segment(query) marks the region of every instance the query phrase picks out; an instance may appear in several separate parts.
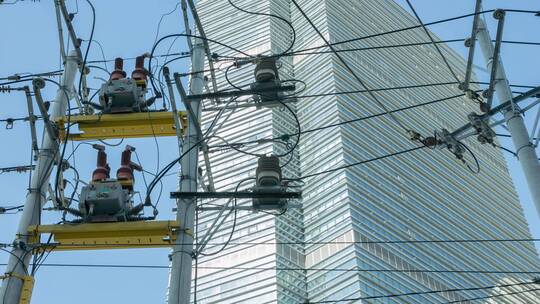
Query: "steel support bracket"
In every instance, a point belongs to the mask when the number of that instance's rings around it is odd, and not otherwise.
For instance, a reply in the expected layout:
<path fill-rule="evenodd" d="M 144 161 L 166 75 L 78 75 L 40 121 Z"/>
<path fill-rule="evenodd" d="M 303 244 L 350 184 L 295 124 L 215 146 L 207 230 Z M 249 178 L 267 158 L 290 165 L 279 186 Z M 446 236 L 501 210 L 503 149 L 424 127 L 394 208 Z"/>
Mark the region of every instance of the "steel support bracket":
<path fill-rule="evenodd" d="M 177 232 L 180 228 L 179 222 L 175 221 L 138 221 L 134 222 L 94 223 L 75 224 L 45 225 L 30 226 L 28 230 L 29 236 L 29 247 L 34 247 L 36 251 L 61 250 L 87 250 L 120 249 L 147 248 L 172 246 L 176 238 Z M 41 245 L 40 238 L 42 234 L 49 234 L 54 238 L 50 245 Z"/>
<path fill-rule="evenodd" d="M 66 139 L 66 123 L 77 124 L 80 133 L 70 133 L 67 139 L 76 141 L 87 140 L 123 138 L 159 137 L 166 136 L 177 136 L 173 112 L 141 112 L 139 113 L 105 114 L 89 115 L 76 115 L 68 117 L 63 117 L 55 121 L 60 132 L 60 137 L 64 142 Z M 183 111 L 178 111 L 177 114 L 181 121 L 182 135 L 187 128 L 187 114 Z"/>

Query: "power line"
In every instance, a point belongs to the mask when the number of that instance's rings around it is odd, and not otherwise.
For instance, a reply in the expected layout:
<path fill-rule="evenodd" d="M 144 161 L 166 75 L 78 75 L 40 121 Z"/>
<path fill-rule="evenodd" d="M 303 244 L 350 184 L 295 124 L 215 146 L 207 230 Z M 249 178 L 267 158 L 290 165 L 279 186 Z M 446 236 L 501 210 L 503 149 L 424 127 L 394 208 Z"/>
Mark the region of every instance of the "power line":
<path fill-rule="evenodd" d="M 0 206 L 0 214 L 12 214 L 20 212 L 24 206 L 25 205 L 20 205 L 18 206 L 8 206 L 10 207 L 4 206 L 5 207 Z M 5 213 L 9 211 L 15 211 L 11 213 Z"/>
<path fill-rule="evenodd" d="M 386 112 L 383 112 L 371 115 L 357 118 L 328 125 L 317 127 L 311 129 L 301 130 L 301 134 L 309 133 L 335 127 L 348 124 L 362 121 L 386 115 Z M 230 143 L 223 145 L 216 145 L 210 146 L 213 148 L 218 148 L 236 146 L 242 146 L 250 144 L 260 143 L 266 141 L 279 140 L 283 140 L 291 136 L 298 135 L 298 131 L 297 133 L 288 133 L 277 136 L 273 138 L 264 138 L 256 140 L 250 141 Z M 415 108 L 429 105 L 465 96 L 465 93 L 434 100 L 401 108 L 388 111 L 391 113 L 396 113 L 407 110 Z"/>
<path fill-rule="evenodd" d="M 20 173 L 33 170 L 35 169 L 35 165 L 32 164 L 30 165 L 14 166 L 10 167 L 6 167 L 0 168 L 0 174 L 5 173 L 11 172 L 15 172 Z"/>
<path fill-rule="evenodd" d="M 385 49 L 407 47 L 421 46 L 425 45 L 438 44 L 445 44 L 459 42 L 463 42 L 467 39 L 462 38 L 460 39 L 454 39 L 423 42 L 407 43 L 388 45 L 364 47 L 345 49 L 341 49 L 335 50 L 340 53 L 346 52 L 365 51 L 370 50 Z M 288 53 L 283 55 L 283 57 L 288 56 L 300 56 L 322 54 L 332 53 L 332 51 L 309 51 L 309 49 L 304 50 L 298 50 L 292 53 Z M 500 43 L 510 44 L 529 45 L 536 46 L 540 46 L 540 42 L 518 41 L 514 41 L 504 40 Z"/>
<path fill-rule="evenodd" d="M 422 27 L 422 25 L 415 25 L 417 26 L 412 26 L 393 30 L 364 36 L 350 39 L 342 41 L 331 43 L 332 46 L 340 45 L 358 41 L 366 39 L 373 38 L 386 35 L 393 34 L 418 28 Z M 478 15 L 489 13 L 496 11 L 493 9 L 489 10 L 485 10 L 478 13 L 472 13 L 449 18 L 439 20 L 427 23 L 424 23 L 424 26 L 429 26 L 448 22 L 466 18 Z M 293 54 L 302 51 L 307 51 L 316 50 L 322 48 L 327 47 L 327 45 L 321 45 L 302 50 L 291 52 L 284 55 Z M 508 12 L 523 13 L 538 13 L 534 11 L 519 10 L 505 9 L 501 9 Z"/>
<path fill-rule="evenodd" d="M 501 294 L 485 296 L 480 297 L 470 298 L 463 300 L 458 300 L 445 303 L 447 304 L 456 303 L 460 303 L 474 301 L 485 299 L 489 299 L 494 298 L 507 296 L 512 295 L 520 294 L 537 291 L 540 291 L 540 289 L 536 288 L 537 289 L 533 289 L 518 291 Z"/>
<path fill-rule="evenodd" d="M 347 63 L 342 56 L 338 53 L 334 47 L 320 31 L 313 22 L 302 9 L 296 1 L 297 0 L 292 0 L 292 2 L 306 20 L 317 33 L 319 36 L 332 51 L 335 55 L 350 73 L 367 92 L 374 101 L 379 104 L 380 107 L 387 112 L 387 114 L 391 117 L 392 121 L 396 124 L 406 132 L 409 131 L 395 116 L 389 113 L 386 107 L 375 95 L 367 86 L 364 82 L 356 73 Z"/>
<path fill-rule="evenodd" d="M 318 127 L 312 129 L 302 130 L 302 133 L 309 133 L 326 129 L 334 127 L 361 121 L 382 116 L 388 114 L 386 113 L 378 113 L 369 116 L 361 117 L 332 124 L 324 126 Z M 388 113 L 398 113 L 399 112 L 429 105 L 441 102 L 446 101 L 465 96 L 465 94 L 460 94 L 452 96 L 443 98 L 430 101 L 409 106 L 393 110 L 389 110 Z M 295 135 L 294 133 L 290 135 Z"/>
<path fill-rule="evenodd" d="M 175 53 L 163 54 L 157 55 L 153 55 L 154 58 L 158 58 L 176 56 L 188 56 L 192 53 L 188 52 L 179 52 Z M 107 59 L 103 60 L 93 60 L 86 62 L 89 63 L 102 63 L 113 62 L 116 60 L 114 59 Z M 130 60 L 134 60 L 138 57 L 127 57 L 125 58 L 121 58 L 125 61 Z"/>
<path fill-rule="evenodd" d="M 330 173 L 351 167 L 360 165 L 372 162 L 383 159 L 397 156 L 418 150 L 425 148 L 427 146 L 420 146 L 412 148 L 377 157 L 366 160 L 353 163 L 335 168 L 330 169 L 318 172 L 305 175 L 298 178 L 284 179 L 285 180 L 293 181 L 297 181 L 316 176 Z"/>
<path fill-rule="evenodd" d="M 354 301 L 376 299 L 401 297 L 421 295 L 452 292 L 471 291 L 483 290 L 490 289 L 515 286 L 520 286 L 534 284 L 539 284 L 538 278 L 531 282 L 526 282 L 510 284 L 493 285 L 487 286 L 478 287 L 458 288 L 454 288 L 437 290 L 433 290 L 418 292 L 412 292 L 396 294 L 392 294 L 371 296 L 359 297 L 351 298 L 347 298 L 339 300 L 328 300 L 309 302 L 307 304 L 337 303 L 344 301 Z"/>
<path fill-rule="evenodd" d="M 369 269 L 347 268 L 315 268 L 285 267 L 252 267 L 232 266 L 228 267 L 220 266 L 198 266 L 199 269 L 218 270 L 242 270 L 265 271 L 325 271 L 348 272 L 372 272 L 395 273 L 446 273 L 469 274 L 540 274 L 540 271 L 515 271 L 511 270 L 507 271 L 493 270 L 455 270 L 443 269 L 445 270 L 413 269 Z M 101 268 L 110 268 L 145 269 L 170 269 L 171 265 L 153 265 L 131 264 L 78 264 L 56 263 L 44 263 L 39 266 L 48 267 Z M 1 266 L 5 266 L 7 264 L 0 264 Z"/>
<path fill-rule="evenodd" d="M 441 57 L 447 67 L 449 71 L 457 82 L 461 82 L 460 81 L 457 75 L 452 68 L 447 59 L 442 52 L 437 43 L 435 43 L 435 39 L 434 39 L 424 23 L 422 22 L 421 18 L 420 18 L 410 0 L 406 0 L 407 3 L 409 7 L 412 11 L 417 20 L 418 21 L 433 45 Z"/>

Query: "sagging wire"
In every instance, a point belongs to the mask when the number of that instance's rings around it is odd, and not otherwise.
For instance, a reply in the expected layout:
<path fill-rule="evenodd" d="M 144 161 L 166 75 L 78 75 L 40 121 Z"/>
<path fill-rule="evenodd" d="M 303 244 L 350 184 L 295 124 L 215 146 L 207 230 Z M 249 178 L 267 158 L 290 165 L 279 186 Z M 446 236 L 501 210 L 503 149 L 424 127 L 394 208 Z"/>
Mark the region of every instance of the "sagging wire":
<path fill-rule="evenodd" d="M 154 93 L 157 96 L 161 97 L 164 94 L 159 90 L 158 90 L 155 84 L 154 79 L 152 75 L 152 60 L 154 56 L 155 51 L 160 43 L 165 40 L 174 37 L 183 37 L 203 39 L 208 41 L 230 49 L 234 51 L 242 54 L 248 57 L 252 57 L 252 56 L 240 50 L 226 44 L 220 42 L 216 40 L 203 37 L 197 35 L 185 34 L 171 34 L 162 37 L 154 44 L 151 51 L 149 55 L 148 68 L 150 75 L 150 82 L 152 86 Z"/>
<path fill-rule="evenodd" d="M 86 1 L 90 7 L 92 12 L 92 24 L 90 36 L 88 40 L 88 44 L 87 47 L 81 67 L 80 71 L 81 71 L 80 75 L 79 80 L 78 92 L 80 99 L 84 101 L 85 100 L 84 96 L 88 93 L 86 92 L 85 91 L 83 95 L 82 89 L 83 79 L 86 72 L 86 67 L 88 56 L 90 50 L 94 35 L 95 29 L 96 19 L 96 15 L 95 8 L 91 2 L 90 0 L 86 0 Z"/>
<path fill-rule="evenodd" d="M 278 19 L 285 23 L 290 28 L 292 36 L 292 39 L 290 44 L 285 50 L 280 53 L 275 55 L 276 56 L 282 56 L 282 55 L 287 53 L 292 50 L 296 41 L 296 32 L 294 27 L 291 22 L 282 17 L 279 16 L 274 14 L 262 13 L 249 11 L 239 7 L 232 2 L 232 0 L 228 0 L 228 3 L 236 9 L 240 11 L 248 14 L 261 16 L 265 16 Z M 250 58 L 253 56 L 249 56 Z"/>
<path fill-rule="evenodd" d="M 298 117 L 290 107 L 285 103 L 281 101 L 278 101 L 281 105 L 289 111 L 294 118 L 297 125 L 298 131 L 293 137 L 297 137 L 294 143 L 290 149 L 283 153 L 274 154 L 272 155 L 280 158 L 284 157 L 292 153 L 297 147 L 300 141 L 300 136 L 302 133 L 301 126 Z M 231 144 L 225 139 L 219 136 L 212 136 L 224 142 L 226 147 L 228 147 L 234 150 L 243 154 L 250 155 L 255 157 L 259 157 L 264 156 L 264 154 L 254 153 L 243 150 L 241 150 L 237 144 Z M 276 142 L 281 143 L 277 140 L 282 140 L 282 143 L 287 144 L 291 136 L 286 135 L 276 139 L 265 140 L 264 142 Z M 257 141 L 254 143 L 261 143 L 261 141 Z"/>
<path fill-rule="evenodd" d="M 237 224 L 238 210 L 237 208 L 238 204 L 236 196 L 233 200 L 233 206 L 232 210 L 224 217 L 228 217 L 231 213 L 234 213 L 233 221 L 230 234 L 229 235 L 227 240 L 222 244 L 221 248 L 216 251 L 210 253 L 198 252 L 197 251 L 197 255 L 199 254 L 203 256 L 213 256 L 218 254 L 225 250 L 226 248 L 229 244 L 233 237 L 236 227 Z M 235 193 L 239 192 L 239 187 L 245 182 L 251 180 L 256 180 L 254 179 L 256 178 L 252 177 L 251 178 L 247 178 L 240 181 L 238 183 L 235 188 Z"/>

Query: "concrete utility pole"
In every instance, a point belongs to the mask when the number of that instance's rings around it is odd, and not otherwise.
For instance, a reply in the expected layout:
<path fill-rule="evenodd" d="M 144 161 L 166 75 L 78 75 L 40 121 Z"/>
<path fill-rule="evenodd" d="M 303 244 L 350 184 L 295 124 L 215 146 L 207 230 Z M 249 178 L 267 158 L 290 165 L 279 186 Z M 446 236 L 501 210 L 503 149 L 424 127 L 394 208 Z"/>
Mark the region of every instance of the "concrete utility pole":
<path fill-rule="evenodd" d="M 518 159 L 524 173 L 532 199 L 535 205 L 537 212 L 540 217 L 540 166 L 534 145 L 531 143 L 520 109 L 516 105 L 507 107 L 503 110 L 506 123 L 514 144 Z M 485 22 L 480 17 L 477 37 L 486 63 L 487 69 L 491 70 L 493 63 L 493 59 L 495 50 Z M 495 83 L 494 88 L 500 102 L 512 100 L 512 93 L 502 63 L 499 59 L 495 77 Z"/>
<path fill-rule="evenodd" d="M 191 281 L 193 253 L 194 252 L 193 245 L 194 240 L 193 236 L 196 207 L 196 198 L 190 198 L 177 200 L 177 219 L 180 223 L 181 228 L 178 232 L 176 244 L 171 254 L 172 258 L 171 272 L 169 285 L 168 304 L 185 304 L 190 302 Z M 184 101 L 190 103 L 194 115 L 188 115 L 188 128 L 186 138 L 184 139 L 183 154 L 187 153 L 181 160 L 180 192 L 184 192 L 197 191 L 198 161 L 199 147 L 192 147 L 199 144 L 200 138 L 196 127 L 200 124 L 201 110 L 201 100 L 193 100 L 189 101 Z M 204 45 L 198 38 L 193 46 L 192 53 L 192 72 L 204 71 Z M 203 72 L 192 74 L 190 85 L 190 94 L 202 94 L 204 87 L 204 81 Z"/>
<path fill-rule="evenodd" d="M 37 162 L 36 168 L 31 180 L 31 187 L 28 192 L 14 243 L 15 246 L 11 252 L 6 270 L 6 277 L 3 281 L 0 291 L 0 299 L 2 299 L 2 304 L 18 304 L 20 299 L 21 293 L 22 282 L 21 278 L 28 275 L 28 268 L 30 259 L 32 255 L 31 248 L 27 248 L 28 230 L 28 226 L 38 224 L 40 220 L 41 209 L 46 200 L 46 196 L 48 183 L 51 172 L 58 157 L 59 144 L 56 138 L 51 136 L 44 127 L 43 141 Z M 78 64 L 78 57 L 76 52 L 72 51 L 66 59 L 63 78 L 61 83 L 62 87 L 58 89 L 56 97 L 53 103 L 52 113 L 50 116 L 51 120 L 64 116 L 66 110 L 68 105 L 68 100 L 77 70 Z"/>

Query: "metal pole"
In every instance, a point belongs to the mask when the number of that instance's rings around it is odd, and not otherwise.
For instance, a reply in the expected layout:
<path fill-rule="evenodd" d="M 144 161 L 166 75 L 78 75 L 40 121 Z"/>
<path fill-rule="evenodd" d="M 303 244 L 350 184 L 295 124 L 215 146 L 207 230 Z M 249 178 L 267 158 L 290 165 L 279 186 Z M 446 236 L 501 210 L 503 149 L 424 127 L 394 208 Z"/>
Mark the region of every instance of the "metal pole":
<path fill-rule="evenodd" d="M 465 91 L 469 90 L 469 86 L 472 70 L 473 63 L 476 44 L 476 40 L 478 24 L 478 20 L 481 18 L 479 13 L 481 9 L 482 4 L 482 0 L 476 0 L 475 13 L 471 34 L 471 38 L 466 41 L 465 45 L 469 47 L 468 59 L 466 69 L 465 79 L 461 88 Z"/>
<path fill-rule="evenodd" d="M 517 156 L 525 176 L 532 199 L 535 205 L 537 212 L 540 217 L 540 166 L 534 146 L 530 141 L 529 136 L 523 118 L 519 109 L 516 105 L 504 108 L 504 115 L 508 129 L 511 134 Z M 484 21 L 480 19 L 480 29 L 478 35 L 480 47 L 481 47 L 488 70 L 493 63 L 492 61 L 494 52 L 492 41 Z M 497 72 L 495 88 L 499 101 L 512 100 L 512 94 L 504 69 L 502 62 L 499 62 Z"/>
<path fill-rule="evenodd" d="M 185 304 L 190 302 L 192 265 L 193 255 L 193 241 L 194 221 L 196 209 L 196 198 L 177 199 L 177 219 L 180 223 L 180 231 L 179 229 L 176 243 L 171 254 L 172 265 L 169 285 L 168 304 Z M 187 135 L 184 141 L 183 152 L 188 154 L 181 161 L 180 191 L 187 192 L 192 192 L 197 191 L 198 161 L 199 148 L 191 148 L 198 144 L 200 140 L 199 133 L 196 127 L 199 123 L 201 114 L 200 100 L 185 100 L 186 103 L 190 103 L 195 115 L 188 115 L 188 126 Z M 192 57 L 192 71 L 196 72 L 204 70 L 204 46 L 201 41 L 196 40 L 193 46 Z M 201 94 L 204 88 L 204 78 L 201 72 L 192 74 L 190 85 L 190 94 Z"/>
<path fill-rule="evenodd" d="M 487 100 L 485 108 L 484 107 L 485 113 L 491 109 L 493 100 L 493 94 L 495 87 L 495 83 L 497 83 L 499 79 L 497 78 L 498 74 L 498 65 L 500 62 L 500 52 L 503 30 L 504 32 L 505 12 L 502 10 L 497 10 L 493 13 L 494 18 L 498 20 L 498 24 L 497 28 L 495 45 L 494 50 L 492 54 L 491 61 L 491 72 L 488 91 L 484 92 L 487 94 Z"/>
<path fill-rule="evenodd" d="M 6 270 L 7 278 L 4 279 L 0 291 L 0 298 L 2 304 L 18 304 L 21 294 L 22 280 L 19 278 L 29 274 L 27 270 L 32 253 L 31 248 L 27 248 L 28 231 L 28 227 L 39 223 L 41 208 L 45 201 L 48 180 L 58 154 L 58 143 L 55 138 L 51 138 L 48 132 L 44 131 L 44 136 L 34 175 L 32 175 L 31 186 L 28 192 L 14 243 L 15 246 L 11 252 Z M 76 52 L 72 51 L 66 60 L 62 83 L 62 87 L 58 89 L 57 93 L 52 111 L 51 118 L 55 118 L 63 116 L 67 108 L 70 89 L 72 88 L 78 64 L 78 57 Z"/>
<path fill-rule="evenodd" d="M 182 128 L 180 120 L 178 116 L 178 112 L 175 99 L 171 81 L 170 77 L 170 73 L 168 67 L 165 66 L 163 69 L 163 73 L 168 91 L 171 105 L 171 109 L 174 114 L 173 114 L 176 131 L 178 141 L 178 145 L 179 153 L 182 153 L 182 134 L 181 132 Z"/>
<path fill-rule="evenodd" d="M 55 6 L 55 10 L 57 22 L 58 31 L 60 47 L 60 52 L 61 56 L 63 62 L 66 58 L 65 49 L 62 25 L 60 7 L 60 0 L 55 0 L 54 2 Z"/>

